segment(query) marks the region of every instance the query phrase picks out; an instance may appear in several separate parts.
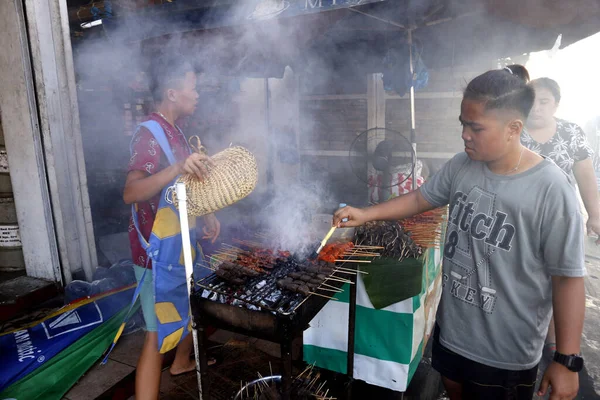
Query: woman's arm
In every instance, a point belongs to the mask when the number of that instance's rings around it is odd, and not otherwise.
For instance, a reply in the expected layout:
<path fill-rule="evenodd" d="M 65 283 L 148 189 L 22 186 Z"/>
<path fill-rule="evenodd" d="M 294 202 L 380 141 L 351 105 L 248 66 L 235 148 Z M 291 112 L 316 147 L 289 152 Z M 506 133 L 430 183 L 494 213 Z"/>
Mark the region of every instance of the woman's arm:
<path fill-rule="evenodd" d="M 599 235 L 600 235 L 600 201 L 596 179 L 591 158 L 586 159 L 575 163 L 573 169 L 574 175 L 578 185 L 580 194 L 589 217 L 587 225 L 588 231 L 592 231 Z"/>

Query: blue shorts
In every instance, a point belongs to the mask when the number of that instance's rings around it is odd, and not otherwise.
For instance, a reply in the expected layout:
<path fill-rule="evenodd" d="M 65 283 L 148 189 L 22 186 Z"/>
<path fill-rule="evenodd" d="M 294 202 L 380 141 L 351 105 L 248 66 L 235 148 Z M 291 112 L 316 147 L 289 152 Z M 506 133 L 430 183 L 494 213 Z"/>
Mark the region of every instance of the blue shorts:
<path fill-rule="evenodd" d="M 155 301 L 152 270 L 148 270 L 141 285 L 139 297 L 146 326 L 146 331 L 153 332 L 157 332 L 157 318 L 155 310 Z M 145 268 L 134 265 L 134 271 L 137 280 L 139 284 L 146 269 Z"/>

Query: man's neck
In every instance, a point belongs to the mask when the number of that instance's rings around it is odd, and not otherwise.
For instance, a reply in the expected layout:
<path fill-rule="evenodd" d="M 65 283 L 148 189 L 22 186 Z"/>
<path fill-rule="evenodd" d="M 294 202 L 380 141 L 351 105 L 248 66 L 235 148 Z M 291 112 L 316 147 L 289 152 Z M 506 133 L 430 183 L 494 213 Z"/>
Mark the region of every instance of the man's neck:
<path fill-rule="evenodd" d="M 156 109 L 157 113 L 159 113 L 167 122 L 173 126 L 175 126 L 175 121 L 177 120 L 178 116 L 171 108 L 163 104 L 160 104 Z"/>
<path fill-rule="evenodd" d="M 522 172 L 523 154 L 524 150 L 523 145 L 519 144 L 509 151 L 506 155 L 499 159 L 492 161 L 486 163 L 489 170 L 496 174 L 503 175 L 507 175 Z"/>

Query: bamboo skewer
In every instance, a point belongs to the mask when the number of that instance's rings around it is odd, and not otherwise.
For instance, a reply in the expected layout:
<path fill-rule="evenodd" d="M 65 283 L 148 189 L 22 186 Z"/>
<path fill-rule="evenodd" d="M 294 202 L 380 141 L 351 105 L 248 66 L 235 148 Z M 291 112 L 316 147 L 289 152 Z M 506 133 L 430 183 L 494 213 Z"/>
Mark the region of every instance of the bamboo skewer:
<path fill-rule="evenodd" d="M 334 297 L 328 296 L 314 292 L 310 292 L 309 291 L 310 295 L 314 295 L 318 296 L 332 300 L 338 301 L 339 300 Z"/>
<path fill-rule="evenodd" d="M 342 292 L 344 291 L 332 285 L 330 285 L 324 282 L 323 282 L 319 285 L 324 286 L 334 289 L 340 290 L 340 292 Z"/>
<path fill-rule="evenodd" d="M 357 272 L 356 271 L 352 271 L 340 270 L 338 269 L 333 272 L 334 273 L 338 273 L 338 272 L 340 273 L 353 275 L 357 275 Z"/>
<path fill-rule="evenodd" d="M 367 252 L 355 251 L 350 250 L 346 252 L 343 254 L 348 255 L 356 255 L 373 256 L 380 256 L 380 253 Z"/>
<path fill-rule="evenodd" d="M 337 277 L 328 277 L 324 280 L 329 280 L 341 282 L 345 283 L 354 284 L 354 282 L 341 278 Z"/>
<path fill-rule="evenodd" d="M 335 262 L 352 263 L 371 263 L 371 260 L 352 260 L 336 259 Z"/>
<path fill-rule="evenodd" d="M 354 272 L 365 274 L 368 274 L 368 272 L 362 271 L 356 269 L 340 267 L 336 267 L 336 269 L 340 270 L 344 270 Z"/>
<path fill-rule="evenodd" d="M 341 293 L 344 291 L 342 290 L 337 290 L 328 288 L 324 288 L 319 286 L 314 290 L 319 290 L 328 291 L 336 293 Z"/>

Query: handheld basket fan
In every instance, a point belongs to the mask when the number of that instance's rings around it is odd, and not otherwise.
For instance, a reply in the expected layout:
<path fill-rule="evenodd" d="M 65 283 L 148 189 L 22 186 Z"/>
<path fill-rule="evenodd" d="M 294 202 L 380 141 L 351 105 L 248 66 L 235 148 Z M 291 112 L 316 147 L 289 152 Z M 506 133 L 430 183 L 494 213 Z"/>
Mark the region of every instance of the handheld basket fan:
<path fill-rule="evenodd" d="M 231 205 L 246 197 L 255 189 L 258 178 L 258 170 L 256 160 L 253 154 L 245 148 L 238 146 L 234 146 L 226 149 L 210 157 L 216 166 L 210 168 L 208 176 L 204 181 L 200 181 L 195 175 L 184 174 L 179 177 L 176 183 L 185 183 L 188 201 L 188 213 L 192 216 L 201 216 L 212 213 Z M 206 153 L 206 149 L 202 146 L 199 138 L 195 136 L 190 138 L 190 145 L 197 152 Z M 173 201 L 177 208 L 178 204 L 175 191 L 173 191 Z M 196 144 L 191 142 L 195 140 Z"/>

